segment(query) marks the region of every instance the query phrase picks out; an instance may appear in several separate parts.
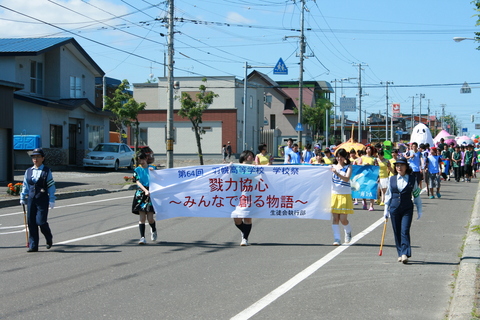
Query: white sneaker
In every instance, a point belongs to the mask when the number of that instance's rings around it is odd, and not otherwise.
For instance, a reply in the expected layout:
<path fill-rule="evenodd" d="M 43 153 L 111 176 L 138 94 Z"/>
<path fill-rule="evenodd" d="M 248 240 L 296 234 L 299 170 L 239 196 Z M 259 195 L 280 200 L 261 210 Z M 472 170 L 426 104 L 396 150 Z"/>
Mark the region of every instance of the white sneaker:
<path fill-rule="evenodd" d="M 146 244 L 146 240 L 145 237 L 141 237 L 138 243 L 139 245 L 143 245 Z"/>
<path fill-rule="evenodd" d="M 339 246 L 340 244 L 340 240 L 339 239 L 335 239 L 334 243 L 333 241 L 333 246 Z"/>
<path fill-rule="evenodd" d="M 240 246 L 248 246 L 249 244 L 248 245 L 248 240 L 244 238 L 242 238 L 242 240 L 240 244 Z"/>
<path fill-rule="evenodd" d="M 157 239 L 157 231 L 155 231 L 151 233 L 151 239 L 152 241 L 156 241 Z"/>
<path fill-rule="evenodd" d="M 352 236 L 351 237 L 351 232 L 347 233 L 345 233 L 345 243 L 350 243 Z"/>

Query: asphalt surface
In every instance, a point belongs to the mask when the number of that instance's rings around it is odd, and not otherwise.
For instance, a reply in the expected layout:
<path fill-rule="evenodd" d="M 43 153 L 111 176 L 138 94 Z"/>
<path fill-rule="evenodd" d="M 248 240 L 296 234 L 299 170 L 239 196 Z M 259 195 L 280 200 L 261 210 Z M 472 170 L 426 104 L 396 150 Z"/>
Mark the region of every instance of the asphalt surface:
<path fill-rule="evenodd" d="M 257 319 L 405 319 L 472 319 L 473 302 L 476 296 L 475 281 L 480 257 L 479 234 L 464 226 L 480 225 L 478 180 L 468 183 L 443 182 L 441 199 L 429 200 L 424 194 L 424 218 L 413 223 L 412 232 L 414 252 L 410 265 L 397 264 L 389 225 L 383 257 L 378 257 L 378 244 L 382 227 L 380 210 L 370 213 L 357 209 L 351 219 L 355 235 L 375 224 L 374 232 L 367 233 L 350 246 L 332 247 L 329 223 L 325 221 L 295 221 L 287 224 L 283 221 L 264 219 L 255 220 L 251 239 L 252 247 L 238 248 L 238 233 L 229 219 L 179 218 L 158 222 L 161 242 L 139 248 L 134 216 L 127 214 L 133 193 L 122 177 L 132 175 L 128 170 L 113 172 L 79 170 L 66 172 L 54 171 L 58 194 L 57 207 L 49 218 L 54 234 L 54 249 L 34 255 L 26 254 L 21 232 L 9 234 L 3 227 L 18 224 L 18 197 L 0 196 L 1 300 L 0 319 L 93 318 L 139 319 L 144 317 L 168 319 L 226 319 L 238 315 L 238 319 L 247 319 L 241 313 L 298 273 L 341 249 L 345 250 L 305 280 L 251 317 Z M 175 167 L 197 164 L 196 160 L 177 162 Z M 99 233 L 106 233 L 84 240 L 72 240 Z M 15 180 L 22 181 L 23 172 L 15 172 Z M 215 158 L 206 163 L 220 163 Z M 121 233 L 110 232 L 122 228 Z"/>

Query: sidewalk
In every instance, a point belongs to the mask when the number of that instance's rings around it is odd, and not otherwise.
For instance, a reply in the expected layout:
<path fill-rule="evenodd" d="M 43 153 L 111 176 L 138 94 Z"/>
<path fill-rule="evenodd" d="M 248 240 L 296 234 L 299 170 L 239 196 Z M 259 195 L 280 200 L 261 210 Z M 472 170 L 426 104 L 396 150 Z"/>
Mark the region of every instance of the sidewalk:
<path fill-rule="evenodd" d="M 476 312 L 478 295 L 477 288 L 480 276 L 480 233 L 472 230 L 472 226 L 480 225 L 480 185 L 475 178 L 472 187 L 477 183 L 477 192 L 464 244 L 462 256 L 459 263 L 458 274 L 455 280 L 453 296 L 448 309 L 448 319 L 462 320 L 475 319 L 471 312 Z M 82 168 L 76 168 L 69 171 L 54 171 L 53 174 L 57 190 L 57 199 L 62 199 L 108 193 L 127 191 L 135 189 L 136 185 L 124 180 L 124 176 L 132 176 L 132 170 L 122 169 L 117 172 L 100 170 L 86 171 Z M 7 185 L 0 185 L 0 208 L 12 206 L 19 206 L 19 196 L 11 196 L 6 193 Z M 179 167 L 199 165 L 198 157 L 192 157 L 175 160 L 174 167 Z M 221 164 L 223 159 L 219 156 L 204 159 L 204 164 Z M 14 172 L 15 182 L 23 182 L 24 170 Z M 159 169 L 165 169 L 165 157 L 158 157 L 156 163 Z M 282 163 L 281 159 L 276 159 L 276 163 Z M 235 162 L 239 161 L 231 159 Z"/>

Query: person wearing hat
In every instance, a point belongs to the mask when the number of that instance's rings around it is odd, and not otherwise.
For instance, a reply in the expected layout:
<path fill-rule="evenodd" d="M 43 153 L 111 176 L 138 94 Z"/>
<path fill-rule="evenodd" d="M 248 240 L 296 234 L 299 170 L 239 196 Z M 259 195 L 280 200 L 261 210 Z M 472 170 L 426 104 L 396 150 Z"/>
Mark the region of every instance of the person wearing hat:
<path fill-rule="evenodd" d="M 39 244 L 39 236 L 38 227 L 46 239 L 46 248 L 50 249 L 53 244 L 53 236 L 47 221 L 49 209 L 53 209 L 55 205 L 55 183 L 53 179 L 51 169 L 44 165 L 45 156 L 44 151 L 40 148 L 35 148 L 30 154 L 33 163 L 33 167 L 27 169 L 24 176 L 23 185 L 20 197 L 20 204 L 23 205 L 27 204 L 27 221 L 29 232 L 29 248 L 27 252 L 37 252 Z"/>
<path fill-rule="evenodd" d="M 398 262 L 407 263 L 411 255 L 410 229 L 413 217 L 414 203 L 417 208 L 418 220 L 422 214 L 422 204 L 420 196 L 420 190 L 414 175 L 412 175 L 412 170 L 409 165 L 408 160 L 404 157 L 398 157 L 395 163 L 396 174 L 390 177 L 385 198 L 385 204 L 384 215 L 385 219 L 391 218 L 392 226 L 398 257 Z"/>

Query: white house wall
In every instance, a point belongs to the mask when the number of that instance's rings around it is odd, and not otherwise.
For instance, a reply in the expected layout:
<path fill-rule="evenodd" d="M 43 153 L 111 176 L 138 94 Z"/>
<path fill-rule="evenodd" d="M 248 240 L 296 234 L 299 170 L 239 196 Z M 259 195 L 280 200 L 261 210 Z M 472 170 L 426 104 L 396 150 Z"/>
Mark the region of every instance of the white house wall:
<path fill-rule="evenodd" d="M 191 122 L 174 122 L 175 134 L 174 153 L 183 154 L 197 154 L 197 146 L 194 131 L 193 132 Z M 203 127 L 211 127 L 201 137 L 202 150 L 203 154 L 220 154 L 222 142 L 222 123 L 218 121 L 207 121 L 202 124 Z M 139 128 L 147 128 L 148 138 L 148 144 L 155 153 L 166 154 L 166 148 L 165 138 L 166 128 L 166 122 L 142 122 Z"/>
<path fill-rule="evenodd" d="M 66 46 L 60 47 L 60 70 L 64 70 L 62 74 L 60 75 L 61 79 L 60 84 L 60 90 L 61 98 L 70 98 L 70 76 L 73 76 L 82 78 L 83 82 L 82 84 L 84 93 L 81 98 L 86 98 L 94 104 L 95 98 L 95 76 L 85 65 L 80 62 Z"/>

